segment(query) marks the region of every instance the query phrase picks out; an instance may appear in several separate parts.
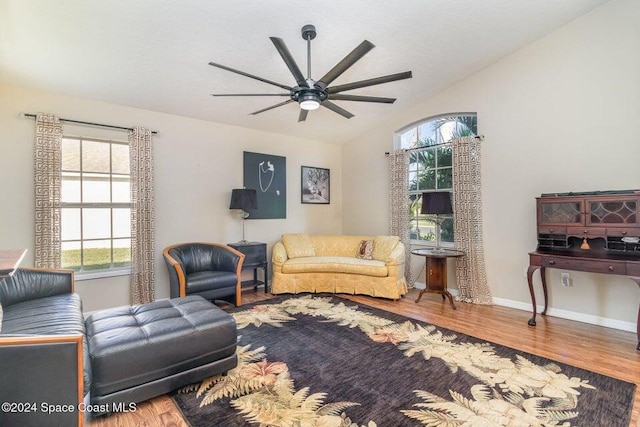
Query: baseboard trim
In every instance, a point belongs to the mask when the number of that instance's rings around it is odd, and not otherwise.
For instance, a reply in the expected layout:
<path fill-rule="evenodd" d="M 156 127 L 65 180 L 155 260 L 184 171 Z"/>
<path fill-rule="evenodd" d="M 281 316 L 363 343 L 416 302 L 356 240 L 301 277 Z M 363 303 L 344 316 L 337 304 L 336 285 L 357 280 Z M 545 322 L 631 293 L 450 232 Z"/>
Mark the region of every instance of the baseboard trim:
<path fill-rule="evenodd" d="M 636 325 L 635 323 L 577 312 L 553 308 L 549 307 L 547 311 L 547 316 L 556 317 L 610 328 L 630 332 L 636 332 Z M 525 311 L 531 312 L 531 304 L 500 298 L 495 298 L 494 296 L 493 300 L 496 305 L 508 307 Z M 537 306 L 538 314 L 543 310 L 544 306 Z"/>
<path fill-rule="evenodd" d="M 582 322 L 583 323 L 591 324 L 634 333 L 638 330 L 635 323 L 577 312 L 553 308 L 549 307 L 547 311 L 547 316 L 555 317 Z M 493 297 L 493 304 L 516 309 L 531 312 L 531 304 L 507 299 Z M 414 286 L 418 289 L 424 289 L 427 284 L 420 282 L 416 282 Z M 455 298 L 458 294 L 458 289 L 449 289 L 449 291 Z M 543 306 L 537 306 L 538 314 L 543 310 Z"/>
<path fill-rule="evenodd" d="M 555 317 L 582 322 L 583 323 L 591 324 L 634 333 L 638 330 L 635 323 L 577 312 L 552 308 L 548 308 L 547 312 L 547 316 Z M 493 297 L 493 304 L 516 309 L 531 312 L 531 304 L 507 299 Z M 415 282 L 415 288 L 420 289 L 425 289 L 426 284 L 421 282 Z M 458 295 L 458 289 L 448 289 L 454 298 Z M 543 310 L 543 306 L 537 306 L 538 314 Z M 85 318 L 95 311 L 83 313 Z M 165 300 L 170 298 L 161 298 Z"/>

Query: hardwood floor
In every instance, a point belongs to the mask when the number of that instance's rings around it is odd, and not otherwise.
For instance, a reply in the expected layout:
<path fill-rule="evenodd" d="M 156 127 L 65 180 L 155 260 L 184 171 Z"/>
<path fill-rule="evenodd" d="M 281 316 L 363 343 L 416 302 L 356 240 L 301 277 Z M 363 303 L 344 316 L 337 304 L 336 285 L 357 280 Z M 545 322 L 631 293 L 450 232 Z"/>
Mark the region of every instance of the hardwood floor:
<path fill-rule="evenodd" d="M 528 327 L 527 320 L 531 317 L 529 312 L 498 306 L 485 306 L 457 303 L 458 310 L 452 310 L 448 303 L 443 301 L 439 295 L 425 294 L 418 305 L 414 302 L 418 292 L 412 289 L 407 296 L 397 301 L 384 300 L 363 296 L 340 296 L 358 303 L 397 313 L 415 319 L 424 321 L 459 332 L 589 370 L 637 384 L 630 427 L 640 427 L 640 352 L 636 351 L 636 334 L 558 318 L 537 316 L 537 327 Z M 170 397 L 163 396 L 138 404 L 136 412 L 116 414 L 110 417 L 96 419 L 84 424 L 93 427 L 117 426 L 121 427 L 154 426 L 189 427 Z M 250 289 L 243 292 L 243 304 L 271 298 L 260 290 L 256 292 Z"/>

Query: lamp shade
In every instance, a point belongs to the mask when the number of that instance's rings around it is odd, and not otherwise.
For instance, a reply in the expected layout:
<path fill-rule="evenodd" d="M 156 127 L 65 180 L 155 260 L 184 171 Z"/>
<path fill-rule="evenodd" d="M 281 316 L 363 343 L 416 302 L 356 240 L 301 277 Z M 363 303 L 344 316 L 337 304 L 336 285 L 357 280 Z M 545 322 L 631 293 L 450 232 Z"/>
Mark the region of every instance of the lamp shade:
<path fill-rule="evenodd" d="M 420 213 L 423 214 L 452 214 L 453 212 L 451 201 L 451 192 L 424 192 L 422 195 L 422 205 Z"/>
<path fill-rule="evenodd" d="M 257 194 L 255 189 L 246 189 L 233 189 L 232 192 L 230 205 L 230 209 L 253 210 L 258 208 L 257 201 Z"/>

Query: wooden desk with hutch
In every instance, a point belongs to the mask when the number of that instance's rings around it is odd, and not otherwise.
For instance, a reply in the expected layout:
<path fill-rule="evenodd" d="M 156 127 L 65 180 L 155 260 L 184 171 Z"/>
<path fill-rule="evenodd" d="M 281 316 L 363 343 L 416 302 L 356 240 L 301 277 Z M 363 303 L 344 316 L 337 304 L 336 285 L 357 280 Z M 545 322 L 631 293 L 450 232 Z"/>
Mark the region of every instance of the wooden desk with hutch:
<path fill-rule="evenodd" d="M 536 198 L 538 246 L 537 250 L 529 254 L 530 262 L 527 273 L 528 284 L 533 306 L 533 315 L 528 324 L 535 327 L 537 310 L 532 280 L 535 270 L 540 269 L 541 279 L 544 298 L 544 309 L 541 314 L 546 315 L 548 300 L 545 269 L 550 268 L 627 276 L 640 286 L 640 190 L 545 194 Z M 640 307 L 637 322 L 638 350 L 640 350 Z"/>

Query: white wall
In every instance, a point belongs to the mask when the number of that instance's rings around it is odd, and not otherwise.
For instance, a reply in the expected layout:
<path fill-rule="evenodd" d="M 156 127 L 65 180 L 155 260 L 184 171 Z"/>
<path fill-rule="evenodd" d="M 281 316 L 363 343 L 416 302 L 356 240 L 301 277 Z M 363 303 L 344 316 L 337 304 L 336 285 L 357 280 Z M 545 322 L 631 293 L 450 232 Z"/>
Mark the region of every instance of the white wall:
<path fill-rule="evenodd" d="M 482 151 L 484 234 L 488 280 L 494 297 L 502 303 L 530 307 L 530 297 L 523 272 L 528 263 L 528 253 L 536 248 L 535 197 L 542 193 L 640 188 L 640 142 L 637 117 L 640 113 L 640 51 L 636 48 L 640 37 L 640 3 L 636 0 L 614 0 L 608 3 L 431 98 L 392 118 L 346 146 L 343 152 L 344 213 L 343 230 L 347 233 L 383 233 L 387 231 L 388 217 L 387 198 L 372 198 L 373 191 L 385 191 L 388 185 L 384 152 L 393 148 L 393 132 L 408 124 L 441 113 L 473 111 L 478 113 L 479 134 L 485 134 Z M 574 284 L 571 288 L 560 287 L 559 270 L 549 270 L 550 306 L 578 317 L 602 318 L 625 329 L 634 330 L 640 297 L 637 285 L 624 277 L 571 272 Z M 425 261 L 415 258 L 413 268 L 417 272 Z"/>
<path fill-rule="evenodd" d="M 287 157 L 287 219 L 248 220 L 246 224 L 247 239 L 267 242 L 270 249 L 283 233 L 296 232 L 323 233 L 338 233 L 342 231 L 341 146 L 334 145 L 148 111 L 37 91 L 26 88 L 0 85 L 0 178 L 3 185 L 0 213 L 0 248 L 29 248 L 23 266 L 33 266 L 34 217 L 33 186 L 33 153 L 34 119 L 19 118 L 19 112 L 50 112 L 64 118 L 125 126 L 141 125 L 160 132 L 154 139 L 155 158 L 156 236 L 156 298 L 169 297 L 168 275 L 161 252 L 164 247 L 178 242 L 195 241 L 235 242 L 241 239 L 242 225 L 236 213 L 228 209 L 232 189 L 243 187 L 243 150 Z M 76 288 L 82 298 L 85 312 L 129 303 L 128 276 L 76 282 Z M 300 204 L 300 165 L 328 168 L 331 172 L 331 203 L 327 205 Z M 126 140 L 126 133 L 99 128 L 65 125 L 65 133 L 69 134 Z"/>

